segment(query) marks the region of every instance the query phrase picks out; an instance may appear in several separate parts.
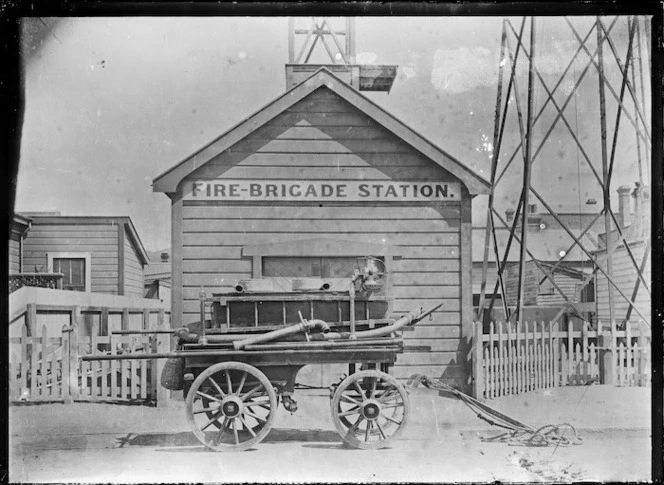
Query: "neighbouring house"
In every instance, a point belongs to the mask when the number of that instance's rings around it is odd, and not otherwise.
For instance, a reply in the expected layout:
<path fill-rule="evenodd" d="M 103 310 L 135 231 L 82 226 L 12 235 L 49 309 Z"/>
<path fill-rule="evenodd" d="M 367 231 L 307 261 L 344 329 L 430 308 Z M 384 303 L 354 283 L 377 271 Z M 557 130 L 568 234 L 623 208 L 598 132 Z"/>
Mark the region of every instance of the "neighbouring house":
<path fill-rule="evenodd" d="M 143 297 L 144 291 L 144 269 L 149 259 L 130 217 L 63 216 L 58 213 L 23 213 L 15 215 L 10 233 L 10 280 L 45 279 L 52 274 L 57 283 L 51 286 L 37 285 L 66 290 Z"/>
<path fill-rule="evenodd" d="M 623 223 L 623 233 L 627 241 L 627 247 L 621 239 L 618 231 L 614 229 L 610 232 L 612 245 L 615 247 L 612 253 L 612 278 L 618 288 L 617 290 L 612 284 L 614 319 L 619 325 L 624 321 L 638 321 L 642 319 L 651 324 L 651 262 L 650 258 L 651 248 L 650 236 L 651 232 L 650 203 L 649 187 L 637 184 L 633 190 L 627 186 L 622 186 L 617 189 L 619 196 L 619 209 L 620 219 Z M 603 322 L 610 322 L 609 298 L 610 284 L 606 276 L 598 271 L 596 281 L 597 305 L 598 319 Z M 600 248 L 594 252 L 595 257 L 606 267 L 607 249 L 607 236 L 604 232 L 599 237 Z M 618 289 L 634 302 L 635 308 L 632 308 L 625 297 L 621 295 Z M 643 279 L 639 278 L 638 266 Z M 642 284 L 644 279 L 647 286 Z M 633 204 L 634 211 L 630 210 Z"/>
<path fill-rule="evenodd" d="M 573 314 L 579 314 L 588 319 L 594 318 L 595 312 L 594 278 L 582 286 L 583 281 L 592 273 L 594 266 L 587 254 L 577 246 L 571 248 L 573 240 L 560 223 L 550 213 L 537 213 L 537 204 L 529 204 L 527 222 L 527 247 L 533 257 L 537 259 L 539 266 L 527 254 L 524 266 L 524 306 L 552 309 L 549 313 L 530 313 L 539 320 L 547 316 L 552 317 L 568 302 L 575 304 Z M 599 248 L 598 234 L 604 230 L 604 220 L 594 212 L 556 214 L 559 218 L 582 243 L 589 252 Z M 506 302 L 509 307 L 516 307 L 519 271 L 520 244 L 513 238 L 507 258 L 504 276 Z M 486 227 L 473 227 L 473 297 L 475 309 L 479 306 L 483 271 Z M 498 280 L 496 259 L 491 238 L 489 243 L 485 296 L 490 300 L 495 293 L 493 310 L 502 308 L 501 290 L 496 285 Z M 496 218 L 496 237 L 500 259 L 504 256 L 511 231 Z M 503 220 L 511 225 L 514 219 L 514 209 L 507 209 Z M 544 271 L 552 274 L 555 285 L 546 277 Z M 582 237 L 581 234 L 594 219 L 593 225 Z M 520 235 L 520 220 L 516 227 L 516 237 Z M 561 289 L 565 296 L 561 295 L 555 286 Z"/>

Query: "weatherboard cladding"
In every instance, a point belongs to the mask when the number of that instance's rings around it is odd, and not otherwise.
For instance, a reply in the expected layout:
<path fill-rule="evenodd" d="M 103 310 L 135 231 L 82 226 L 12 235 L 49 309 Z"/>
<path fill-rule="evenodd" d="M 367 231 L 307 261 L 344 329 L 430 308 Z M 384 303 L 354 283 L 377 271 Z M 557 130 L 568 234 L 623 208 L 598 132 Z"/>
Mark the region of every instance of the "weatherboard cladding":
<path fill-rule="evenodd" d="M 47 271 L 48 263 L 47 254 L 56 252 L 79 253 L 91 253 L 91 291 L 97 293 L 118 294 L 118 240 L 117 225 L 85 224 L 62 224 L 55 222 L 44 224 L 38 218 L 34 218 L 32 227 L 24 240 L 23 260 L 25 272 L 35 271 L 35 267 L 38 271 Z"/>
<path fill-rule="evenodd" d="M 637 272 L 631 259 L 625 248 L 623 244 L 613 251 L 612 270 L 612 278 L 619 288 L 627 297 L 631 298 L 638 278 Z M 609 284 L 605 275 L 598 271 L 596 283 L 597 314 L 599 320 L 608 324 L 609 320 Z M 651 296 L 640 282 L 635 301 L 638 310 L 651 324 Z M 613 297 L 614 307 L 614 318 L 618 324 L 625 319 L 629 305 L 614 287 Z M 630 242 L 630 248 L 636 261 L 640 265 L 644 257 L 645 242 Z M 648 288 L 651 289 L 651 266 L 650 255 L 648 255 L 643 274 L 645 280 L 648 284 Z M 642 319 L 637 312 L 632 310 L 629 321 L 638 321 Z M 605 268 L 605 251 L 596 253 L 599 260 Z"/>
<path fill-rule="evenodd" d="M 143 266 L 140 260 L 134 244 L 131 242 L 129 233 L 125 232 L 124 241 L 124 296 L 132 296 L 143 297 L 144 292 L 143 271 Z"/>
<path fill-rule="evenodd" d="M 360 180 L 369 183 L 376 180 L 458 182 L 451 174 L 415 150 L 330 90 L 323 88 L 315 91 L 184 178 L 173 204 L 174 252 L 174 313 L 178 313 L 178 284 L 182 285 L 182 324 L 197 321 L 199 317 L 199 292 L 202 286 L 207 293 L 230 291 L 238 280 L 252 277 L 252 258 L 242 255 L 243 246 L 320 238 L 332 238 L 376 244 L 399 246 L 400 257 L 392 262 L 394 310 L 399 315 L 421 305 L 425 308 L 442 301 L 445 306 L 431 320 L 420 322 L 413 331 L 405 332 L 406 345 L 429 345 L 431 352 L 407 353 L 398 357 L 394 375 L 404 378 L 415 372 L 454 379 L 466 375 L 459 364 L 467 359 L 461 352 L 461 214 L 470 214 L 463 204 L 470 205 L 470 197 L 464 187 L 459 201 L 440 203 L 349 202 L 313 203 L 276 202 L 272 203 L 181 200 L 183 188 L 188 191 L 195 181 L 220 179 L 275 180 Z"/>
<path fill-rule="evenodd" d="M 9 237 L 8 250 L 8 264 L 9 274 L 16 273 L 20 272 L 20 236 L 16 233 L 12 232 Z"/>
<path fill-rule="evenodd" d="M 120 227 L 128 228 L 127 218 L 61 217 L 33 217 L 31 228 L 26 234 L 23 244 L 23 272 L 48 271 L 48 253 L 91 253 L 91 291 L 96 293 L 119 294 L 121 286 L 120 276 L 123 272 L 125 276 L 124 294 L 142 296 L 142 264 L 143 258 L 139 256 L 137 246 L 128 238 L 129 230 L 121 231 L 126 233 L 121 251 L 119 236 Z M 140 292 L 134 288 L 138 283 Z M 121 257 L 123 251 L 125 256 Z"/>

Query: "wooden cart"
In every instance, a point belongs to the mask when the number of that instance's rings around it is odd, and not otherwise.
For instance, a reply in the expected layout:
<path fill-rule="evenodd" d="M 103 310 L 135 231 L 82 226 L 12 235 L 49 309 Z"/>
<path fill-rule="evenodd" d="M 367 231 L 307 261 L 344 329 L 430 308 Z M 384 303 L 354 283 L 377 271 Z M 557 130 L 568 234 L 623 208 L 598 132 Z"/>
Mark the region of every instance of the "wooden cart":
<path fill-rule="evenodd" d="M 269 433 L 274 421 L 279 402 L 291 413 L 298 409 L 293 397 L 297 374 L 306 364 L 349 364 L 348 376 L 330 386 L 330 412 L 335 428 L 346 443 L 356 448 L 373 449 L 386 447 L 401 434 L 408 421 L 409 403 L 406 389 L 388 373 L 398 354 L 403 352 L 403 341 L 395 329 L 401 325 L 412 324 L 428 315 L 440 305 L 426 311 L 419 309 L 396 321 L 384 318 L 390 299 L 373 296 L 366 299 L 351 293 L 336 292 L 292 294 L 215 295 L 210 299 L 201 298 L 201 321 L 205 321 L 204 305 L 210 302 L 212 318 L 208 320 L 213 328 L 184 335 L 180 341 L 178 354 L 183 356 L 183 375 L 187 419 L 195 435 L 208 448 L 220 451 L 244 450 L 257 444 Z M 310 322 L 322 322 L 333 333 L 311 332 Z M 281 333 L 278 340 L 269 340 L 270 330 Z M 330 324 L 324 323 L 320 316 L 330 317 Z M 252 340 L 267 338 L 266 342 L 254 343 Z M 302 318 L 303 308 L 311 320 Z M 339 337 L 335 339 L 325 338 L 331 335 Z M 301 324 L 292 323 L 297 317 Z"/>

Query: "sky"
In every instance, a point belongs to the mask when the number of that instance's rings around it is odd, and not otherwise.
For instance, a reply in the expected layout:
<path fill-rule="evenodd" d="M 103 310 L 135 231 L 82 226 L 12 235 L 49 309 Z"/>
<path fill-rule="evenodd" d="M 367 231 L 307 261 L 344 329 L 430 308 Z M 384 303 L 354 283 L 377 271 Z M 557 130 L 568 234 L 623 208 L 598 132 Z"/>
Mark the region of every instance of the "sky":
<path fill-rule="evenodd" d="M 59 211 L 64 215 L 131 216 L 146 249 L 154 251 L 170 247 L 170 201 L 165 194 L 152 192 L 153 179 L 286 91 L 284 65 L 288 60 L 288 20 L 284 17 L 170 17 L 72 18 L 55 19 L 25 18 L 23 41 L 26 104 L 17 187 L 15 211 Z M 355 19 L 357 63 L 399 65 L 398 75 L 390 93 L 365 93 L 370 99 L 489 180 L 501 39 L 502 17 L 360 17 Z M 560 212 L 598 211 L 600 206 L 589 206 L 584 202 L 592 197 L 601 202 L 601 190 L 563 123 L 557 123 L 534 163 L 532 185 Z M 537 18 L 535 63 L 550 90 L 580 44 L 562 18 Z M 564 112 L 593 164 L 601 171 L 598 78 L 592 66 Z M 633 186 L 638 177 L 635 129 L 623 116 L 616 147 L 612 202 L 617 207 L 616 189 L 621 185 Z M 496 207 L 503 210 L 516 204 L 522 177 L 518 156 L 496 188 Z M 515 98 L 511 100 L 499 168 L 518 147 L 519 133 Z M 553 97 L 561 106 L 587 63 L 588 55 L 582 52 Z M 535 148 L 542 141 L 557 113 L 550 102 L 533 130 Z M 627 43 L 626 18 L 619 18 L 612 34 L 614 46 L 624 62 Z M 525 118 L 527 66 L 522 57 L 517 74 L 520 100 Z M 486 195 L 473 201 L 474 226 L 482 225 L 486 216 Z M 607 130 L 612 134 L 617 104 L 607 90 Z M 607 61 L 606 74 L 616 93 L 621 89 L 615 60 L 613 69 Z M 574 18 L 573 23 L 582 37 L 587 33 L 593 18 Z M 546 100 L 546 90 L 539 84 L 534 92 L 535 113 Z M 647 52 L 643 52 L 643 64 L 648 81 Z M 651 92 L 646 83 L 646 107 Z M 605 58 L 613 55 L 605 44 Z M 511 19 L 518 30 L 521 19 Z M 594 50 L 596 43 L 591 40 L 587 48 Z M 648 165 L 643 165 L 647 183 Z"/>

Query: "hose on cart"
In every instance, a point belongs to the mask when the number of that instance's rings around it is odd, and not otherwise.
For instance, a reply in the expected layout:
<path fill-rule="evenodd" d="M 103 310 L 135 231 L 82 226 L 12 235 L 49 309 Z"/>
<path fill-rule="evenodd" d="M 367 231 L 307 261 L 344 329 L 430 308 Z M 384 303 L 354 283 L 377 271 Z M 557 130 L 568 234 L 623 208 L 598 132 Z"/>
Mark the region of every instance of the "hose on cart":
<path fill-rule="evenodd" d="M 578 445 L 582 443 L 582 438 L 578 436 L 576 429 L 572 425 L 565 423 L 556 425 L 550 424 L 537 428 L 528 425 L 503 414 L 441 381 L 432 379 L 420 374 L 414 374 L 408 380 L 406 386 L 410 389 L 416 389 L 420 383 L 427 388 L 450 394 L 459 399 L 475 413 L 478 418 L 492 425 L 508 430 L 508 432 L 489 438 L 484 438 L 483 441 L 492 442 L 505 442 L 510 445 L 531 446 L 563 446 Z"/>

